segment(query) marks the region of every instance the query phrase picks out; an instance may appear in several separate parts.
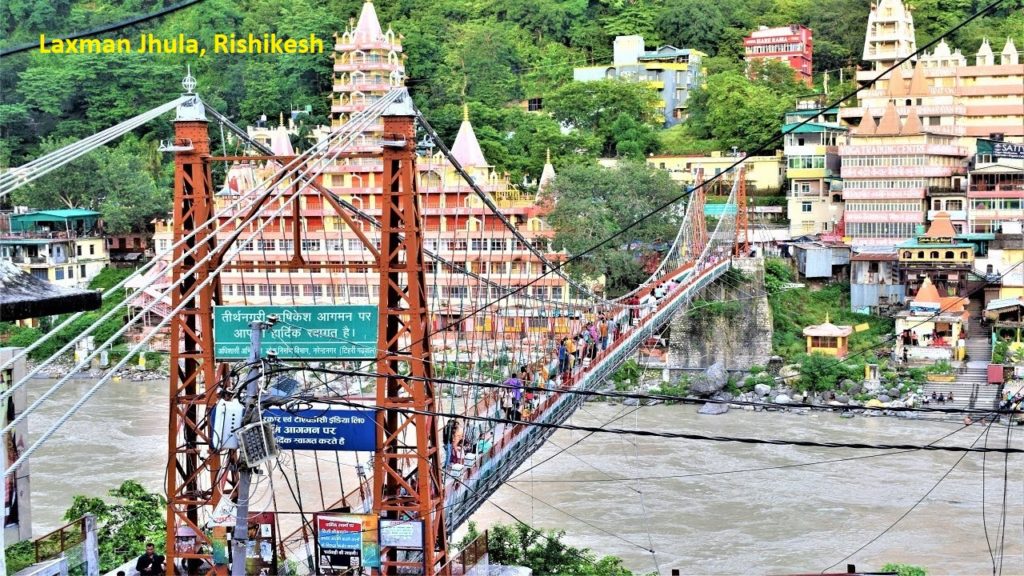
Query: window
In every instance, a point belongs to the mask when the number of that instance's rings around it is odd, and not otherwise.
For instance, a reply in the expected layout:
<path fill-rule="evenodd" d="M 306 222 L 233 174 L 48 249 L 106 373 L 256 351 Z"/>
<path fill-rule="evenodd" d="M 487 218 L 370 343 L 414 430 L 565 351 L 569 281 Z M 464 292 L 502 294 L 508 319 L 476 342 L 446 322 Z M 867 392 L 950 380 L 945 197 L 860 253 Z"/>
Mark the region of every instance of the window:
<path fill-rule="evenodd" d="M 277 293 L 277 289 L 276 285 L 263 284 L 260 285 L 259 294 L 261 296 L 275 296 Z"/>
<path fill-rule="evenodd" d="M 480 238 L 475 238 L 470 240 L 470 249 L 474 251 L 482 251 L 484 248 L 484 240 Z"/>
<path fill-rule="evenodd" d="M 551 290 L 551 295 L 552 299 L 558 300 L 562 300 L 563 296 L 563 286 L 553 286 Z"/>
<path fill-rule="evenodd" d="M 339 239 L 328 239 L 326 242 L 326 247 L 327 251 L 332 252 L 340 252 L 344 250 L 344 244 L 343 240 Z"/>
<path fill-rule="evenodd" d="M 939 252 L 937 251 L 931 251 L 929 257 L 933 259 L 935 259 L 939 258 Z"/>
<path fill-rule="evenodd" d="M 80 245 L 76 245 L 76 252 L 77 256 L 81 256 L 83 255 L 82 246 Z"/>
<path fill-rule="evenodd" d="M 67 277 L 70 279 L 74 278 L 74 266 L 69 266 L 67 269 Z"/>
<path fill-rule="evenodd" d="M 80 265 L 80 277 L 85 279 L 86 275 L 86 265 Z"/>
<path fill-rule="evenodd" d="M 62 267 L 58 267 L 54 269 L 55 275 L 55 280 L 63 280 L 65 276 L 64 268 Z"/>
<path fill-rule="evenodd" d="M 252 251 L 254 246 L 253 240 L 248 240 L 238 244 L 240 251 Z"/>
<path fill-rule="evenodd" d="M 493 237 L 490 241 L 490 251 L 505 251 L 505 239 L 493 239 Z"/>
<path fill-rule="evenodd" d="M 319 285 L 312 284 L 308 285 L 305 285 L 304 290 L 305 296 L 310 297 L 316 297 L 318 298 L 323 296 L 323 286 Z"/>
<path fill-rule="evenodd" d="M 903 254 L 904 259 L 908 260 L 912 258 L 912 253 L 909 251 L 904 251 Z"/>
<path fill-rule="evenodd" d="M 544 286 L 533 286 L 533 295 L 537 298 L 544 299 L 548 299 L 548 287 Z"/>
<path fill-rule="evenodd" d="M 542 98 L 529 98 L 528 101 L 528 111 L 534 112 L 539 111 L 543 109 Z"/>
<path fill-rule="evenodd" d="M 812 212 L 812 203 L 810 202 L 802 202 L 801 207 L 801 212 L 805 213 L 809 213 Z"/>
<path fill-rule="evenodd" d="M 967 259 L 968 257 L 968 252 L 966 251 L 961 251 L 960 254 L 960 258 L 963 259 Z"/>
<path fill-rule="evenodd" d="M 284 284 L 279 287 L 281 296 L 290 297 L 299 296 L 299 287 L 295 285 L 288 284 Z"/>
<path fill-rule="evenodd" d="M 169 245 L 169 241 L 166 239 L 160 239 L 158 242 L 158 249 L 160 252 L 164 252 L 168 250 Z"/>
<path fill-rule="evenodd" d="M 31 269 L 31 273 L 33 277 L 47 281 L 49 280 L 48 273 L 47 269 Z"/>
<path fill-rule="evenodd" d="M 294 241 L 291 239 L 282 239 L 279 243 L 279 250 L 287 252 L 294 252 Z"/>
<path fill-rule="evenodd" d="M 349 293 L 350 297 L 355 298 L 369 298 L 369 288 L 365 285 L 349 285 Z"/>
<path fill-rule="evenodd" d="M 91 255 L 95 255 L 95 244 L 90 244 L 89 247 L 89 254 Z"/>
<path fill-rule="evenodd" d="M 262 252 L 265 251 L 271 251 L 275 250 L 276 246 L 276 240 L 272 239 L 258 239 L 256 245 L 257 250 Z"/>
<path fill-rule="evenodd" d="M 321 248 L 321 243 L 319 239 L 302 239 L 300 245 L 303 251 L 319 251 Z"/>
<path fill-rule="evenodd" d="M 252 284 L 246 284 L 241 286 L 244 290 L 244 296 L 255 296 L 256 292 L 256 286 Z"/>
<path fill-rule="evenodd" d="M 954 252 L 952 251 L 946 251 L 944 255 L 944 259 L 951 260 L 955 258 Z"/>

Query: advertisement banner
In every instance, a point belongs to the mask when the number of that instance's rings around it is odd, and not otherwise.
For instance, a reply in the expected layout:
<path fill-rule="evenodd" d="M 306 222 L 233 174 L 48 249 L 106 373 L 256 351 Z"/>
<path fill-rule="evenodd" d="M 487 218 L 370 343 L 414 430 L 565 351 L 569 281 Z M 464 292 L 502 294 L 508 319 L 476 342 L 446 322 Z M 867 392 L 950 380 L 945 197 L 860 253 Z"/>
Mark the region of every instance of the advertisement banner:
<path fill-rule="evenodd" d="M 374 515 L 319 513 L 314 515 L 317 574 L 323 576 L 339 576 L 352 573 L 354 568 L 376 568 L 380 566 L 380 549 L 378 535 L 378 518 Z"/>

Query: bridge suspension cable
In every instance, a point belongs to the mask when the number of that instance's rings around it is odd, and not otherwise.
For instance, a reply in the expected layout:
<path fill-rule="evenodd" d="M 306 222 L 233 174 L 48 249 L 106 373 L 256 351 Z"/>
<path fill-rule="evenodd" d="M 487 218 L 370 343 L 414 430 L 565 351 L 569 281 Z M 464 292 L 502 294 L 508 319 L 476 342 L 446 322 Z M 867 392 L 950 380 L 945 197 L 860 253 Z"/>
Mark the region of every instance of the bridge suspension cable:
<path fill-rule="evenodd" d="M 174 109 L 179 105 L 189 100 L 192 96 L 184 95 L 178 98 L 88 137 L 46 154 L 26 164 L 11 169 L 0 176 L 0 200 L 17 189 L 62 166 Z"/>
<path fill-rule="evenodd" d="M 25 451 L 18 460 L 6 469 L 5 476 L 13 472 L 81 407 L 123 366 L 155 336 L 158 329 L 167 324 L 175 314 L 188 304 L 186 300 L 173 309 L 149 334 L 145 336 L 115 365 L 62 416 Z M 76 370 L 86 365 L 106 346 L 110 345 L 135 322 L 130 321 L 94 351 L 78 362 L 75 368 L 57 382 L 4 428 L 0 433 L 5 433 L 12 429 L 65 384 L 73 375 Z M 330 143 L 322 146 L 331 150 L 331 154 L 319 160 L 313 169 L 314 177 L 322 172 L 326 164 L 333 161 L 348 144 L 339 145 Z M 399 96 L 392 93 L 390 97 L 383 98 L 370 108 L 363 121 L 369 123 Z M 203 284 L 211 283 L 242 249 L 242 244 L 236 244 Z M 246 239 L 251 239 L 270 224 L 274 218 L 280 216 L 288 205 L 299 197 L 296 193 L 287 200 Z M 214 252 L 197 262 L 187 274 L 167 288 L 161 296 L 165 297 L 176 287 L 186 280 L 187 276 L 208 262 L 218 252 Z M 255 212 L 240 225 L 226 244 L 230 245 L 238 238 L 244 228 L 259 218 L 262 210 Z M 29 378 L 22 378 L 4 393 L 9 396 L 15 387 L 25 384 Z M 332 141 L 338 134 L 348 134 L 350 141 L 357 132 L 342 130 L 330 137 Z M 278 186 L 276 199 L 284 195 L 288 187 Z M 312 148 L 309 157 L 314 157 L 321 150 Z M 155 305 L 160 299 L 155 299 L 145 310 Z M 276 174 L 267 181 L 279 181 Z M 310 172 L 308 166 L 302 172 Z M 97 327 L 98 322 L 91 327 Z"/>

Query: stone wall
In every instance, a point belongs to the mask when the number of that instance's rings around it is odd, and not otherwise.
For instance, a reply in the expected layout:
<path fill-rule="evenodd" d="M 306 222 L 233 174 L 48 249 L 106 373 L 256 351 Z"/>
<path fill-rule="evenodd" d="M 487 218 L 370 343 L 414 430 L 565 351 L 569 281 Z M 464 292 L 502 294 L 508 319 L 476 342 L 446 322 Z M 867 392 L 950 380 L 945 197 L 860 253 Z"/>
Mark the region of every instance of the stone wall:
<path fill-rule="evenodd" d="M 719 280 L 703 292 L 702 298 L 708 300 L 735 301 L 738 309 L 726 314 L 711 313 L 710 308 L 695 308 L 692 316 L 683 311 L 677 314 L 670 322 L 669 350 L 666 365 L 671 368 L 682 369 L 705 368 L 720 360 L 728 370 L 747 370 L 753 365 L 766 365 L 771 356 L 772 326 L 772 314 L 767 298 L 763 295 L 764 260 L 758 259 L 738 259 L 735 265 L 753 279 L 739 286 L 735 282 Z M 699 306 L 699 301 L 692 305 Z"/>

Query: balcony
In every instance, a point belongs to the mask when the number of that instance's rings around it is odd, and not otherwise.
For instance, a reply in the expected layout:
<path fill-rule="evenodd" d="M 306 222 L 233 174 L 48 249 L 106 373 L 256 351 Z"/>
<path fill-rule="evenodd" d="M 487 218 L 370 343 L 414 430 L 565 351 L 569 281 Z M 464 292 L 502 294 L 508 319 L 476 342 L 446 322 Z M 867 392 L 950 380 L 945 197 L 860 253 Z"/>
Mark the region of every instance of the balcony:
<path fill-rule="evenodd" d="M 844 166 L 841 170 L 843 179 L 858 178 L 941 178 L 966 173 L 966 168 L 953 166 Z"/>

